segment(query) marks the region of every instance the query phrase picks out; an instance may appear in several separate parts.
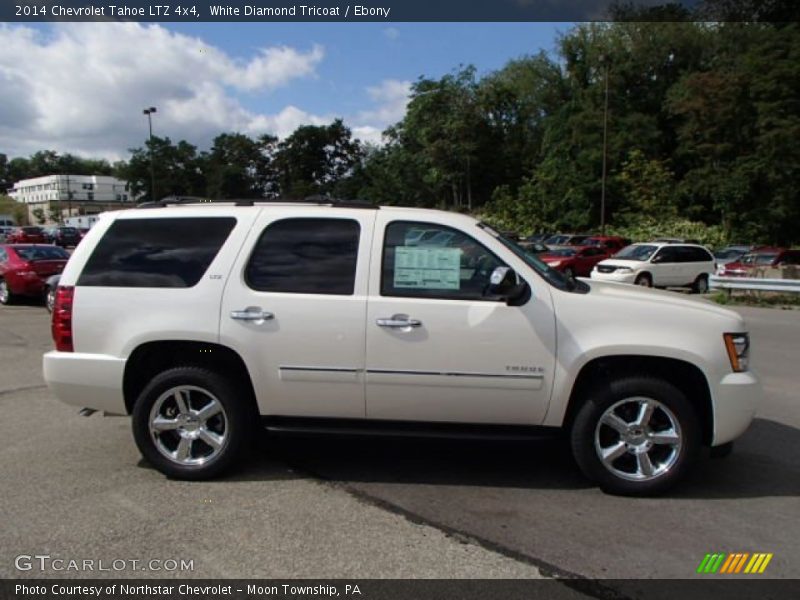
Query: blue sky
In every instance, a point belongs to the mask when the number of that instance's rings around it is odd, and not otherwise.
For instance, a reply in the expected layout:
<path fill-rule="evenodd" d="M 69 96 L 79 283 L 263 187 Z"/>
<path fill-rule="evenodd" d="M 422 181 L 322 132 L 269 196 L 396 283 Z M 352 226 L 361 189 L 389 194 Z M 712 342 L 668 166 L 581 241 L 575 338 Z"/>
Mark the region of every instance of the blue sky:
<path fill-rule="evenodd" d="M 214 23 L 195 24 L 71 23 L 36 25 L 0 24 L 0 106 L 0 151 L 12 156 L 27 155 L 41 148 L 112 159 L 127 158 L 129 148 L 142 145 L 146 124 L 140 109 L 156 105 L 154 133 L 188 141 L 204 149 L 218 133 L 237 131 L 254 136 L 268 132 L 283 137 L 302 124 L 322 124 L 340 116 L 359 138 L 380 144 L 380 132 L 403 116 L 409 85 L 420 76 L 439 77 L 463 65 L 474 64 L 482 74 L 499 68 L 512 59 L 541 51 L 555 52 L 558 34 L 569 29 L 569 24 L 543 23 Z"/>

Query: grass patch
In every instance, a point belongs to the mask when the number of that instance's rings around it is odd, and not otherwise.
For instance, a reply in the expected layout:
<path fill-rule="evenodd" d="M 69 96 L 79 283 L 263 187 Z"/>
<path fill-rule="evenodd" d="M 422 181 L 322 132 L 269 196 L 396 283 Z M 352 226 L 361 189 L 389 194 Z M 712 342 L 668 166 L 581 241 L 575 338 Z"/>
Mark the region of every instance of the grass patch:
<path fill-rule="evenodd" d="M 800 308 L 800 294 L 783 294 L 774 292 L 746 291 L 738 292 L 734 290 L 731 294 L 727 291 L 716 291 L 708 296 L 709 299 L 721 305 L 741 305 L 771 308 L 792 309 Z"/>

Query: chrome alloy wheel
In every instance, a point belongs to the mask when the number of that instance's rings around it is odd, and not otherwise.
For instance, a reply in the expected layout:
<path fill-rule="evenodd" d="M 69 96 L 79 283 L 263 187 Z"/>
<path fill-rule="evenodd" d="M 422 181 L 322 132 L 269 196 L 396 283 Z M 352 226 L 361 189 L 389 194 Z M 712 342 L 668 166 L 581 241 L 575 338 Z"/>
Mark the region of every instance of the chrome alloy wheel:
<path fill-rule="evenodd" d="M 223 407 L 219 400 L 207 390 L 195 386 L 184 385 L 171 388 L 159 396 L 151 409 L 148 422 L 151 439 L 160 453 L 173 462 L 183 466 L 196 466 L 205 464 L 212 460 L 222 451 L 228 440 L 228 420 Z"/>
<path fill-rule="evenodd" d="M 683 438 L 678 420 L 672 411 L 660 402 L 651 398 L 641 397 L 630 397 L 615 403 L 604 412 L 596 425 L 594 439 L 596 452 L 603 466 L 616 476 L 631 481 L 650 481 L 667 473 L 677 462 L 683 446 Z"/>
<path fill-rule="evenodd" d="M 7 304 L 9 300 L 10 296 L 10 292 L 6 283 L 5 280 L 0 280 L 0 303 Z"/>

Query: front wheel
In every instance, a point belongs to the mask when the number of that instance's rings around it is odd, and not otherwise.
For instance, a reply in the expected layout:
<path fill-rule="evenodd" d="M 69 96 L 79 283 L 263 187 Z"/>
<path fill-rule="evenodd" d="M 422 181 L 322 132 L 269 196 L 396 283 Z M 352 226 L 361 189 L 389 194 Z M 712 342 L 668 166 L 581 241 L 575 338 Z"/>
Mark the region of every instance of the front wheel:
<path fill-rule="evenodd" d="M 653 286 L 652 278 L 647 274 L 641 274 L 636 277 L 635 284 L 636 285 L 649 288 Z"/>
<path fill-rule="evenodd" d="M 52 314 L 55 305 L 56 289 L 48 285 L 45 289 L 44 299 L 45 301 L 45 306 L 48 312 Z"/>
<path fill-rule="evenodd" d="M 134 406 L 132 424 L 134 437 L 141 454 L 161 472 L 170 477 L 181 479 L 198 480 L 215 477 L 233 466 L 250 439 L 253 421 L 250 408 L 252 404 L 248 394 L 235 385 L 227 378 L 215 372 L 200 367 L 178 367 L 161 372 L 143 390 Z"/>
<path fill-rule="evenodd" d="M 673 485 L 685 475 L 695 458 L 700 446 L 700 428 L 696 411 L 681 391 L 666 381 L 650 377 L 630 377 L 614 381 L 588 398 L 577 413 L 571 432 L 571 444 L 576 461 L 586 476 L 598 483 L 606 493 L 641 496 L 661 493 Z"/>

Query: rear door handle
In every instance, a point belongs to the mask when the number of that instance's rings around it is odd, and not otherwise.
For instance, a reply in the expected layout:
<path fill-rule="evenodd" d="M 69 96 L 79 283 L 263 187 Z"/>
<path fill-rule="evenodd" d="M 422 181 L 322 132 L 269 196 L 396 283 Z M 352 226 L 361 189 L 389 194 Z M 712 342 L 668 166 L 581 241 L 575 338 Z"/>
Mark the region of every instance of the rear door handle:
<path fill-rule="evenodd" d="M 235 310 L 231 311 L 230 315 L 232 319 L 246 321 L 261 322 L 274 319 L 274 314 L 268 311 L 264 311 L 259 307 L 254 307 L 250 306 L 243 310 Z"/>
<path fill-rule="evenodd" d="M 378 326 L 390 328 L 414 328 L 422 326 L 422 321 L 415 319 L 411 319 L 408 315 L 402 314 L 396 314 L 389 318 L 380 318 L 376 319 L 376 323 Z"/>

